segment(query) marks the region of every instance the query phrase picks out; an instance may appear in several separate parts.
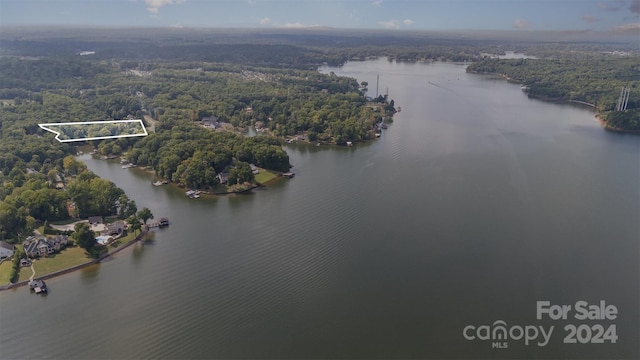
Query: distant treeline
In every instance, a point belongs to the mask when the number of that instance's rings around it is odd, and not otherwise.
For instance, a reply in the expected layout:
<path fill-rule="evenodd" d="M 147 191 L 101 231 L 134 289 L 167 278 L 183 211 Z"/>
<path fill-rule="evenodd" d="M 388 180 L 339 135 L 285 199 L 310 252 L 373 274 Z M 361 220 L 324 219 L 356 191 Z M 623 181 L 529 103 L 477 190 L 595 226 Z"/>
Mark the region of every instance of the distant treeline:
<path fill-rule="evenodd" d="M 590 54 L 623 50 L 638 53 L 637 36 L 613 38 L 609 35 L 599 41 L 561 32 L 518 33 L 515 37 L 513 32 L 451 32 L 389 31 L 322 29 L 84 29 L 80 32 L 62 28 L 5 28 L 0 43 L 0 49 L 6 54 L 18 56 L 45 57 L 79 57 L 82 50 L 96 52 L 85 57 L 100 60 L 165 61 L 169 62 L 186 61 L 219 62 L 266 67 L 313 69 L 322 64 L 338 66 L 350 60 L 361 60 L 372 57 L 383 57 L 405 61 L 434 60 L 459 61 L 471 61 L 481 58 L 483 54 L 503 54 L 507 51 L 517 51 L 539 56 L 573 58 Z M 572 42 L 571 38 L 580 39 Z"/>
<path fill-rule="evenodd" d="M 572 59 L 484 59 L 468 66 L 467 71 L 474 73 L 498 74 L 525 86 L 524 90 L 532 97 L 555 100 L 578 101 L 593 104 L 603 113 L 602 117 L 609 125 L 618 129 L 629 130 L 640 130 L 640 113 L 636 110 L 640 108 L 640 59 L 636 56 L 621 56 L 591 57 Z M 630 87 L 630 94 L 627 106 L 628 112 L 614 112 L 622 87 Z"/>

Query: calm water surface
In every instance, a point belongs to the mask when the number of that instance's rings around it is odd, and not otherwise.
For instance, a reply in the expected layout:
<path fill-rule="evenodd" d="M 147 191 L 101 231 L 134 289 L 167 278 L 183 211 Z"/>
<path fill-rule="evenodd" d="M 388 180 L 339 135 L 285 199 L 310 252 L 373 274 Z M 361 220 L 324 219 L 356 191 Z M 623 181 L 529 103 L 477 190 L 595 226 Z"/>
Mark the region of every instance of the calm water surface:
<path fill-rule="evenodd" d="M 589 109 L 530 100 L 515 85 L 478 75 L 467 75 L 462 64 L 400 64 L 379 60 L 323 69 L 369 82 L 370 95 L 375 95 L 376 74 L 380 74 L 380 93 L 388 92 L 402 110 L 379 140 L 349 148 L 287 145 L 296 176 L 250 194 L 189 200 L 182 190 L 168 186 L 154 188 L 150 175 L 136 170 L 122 170 L 119 164 L 82 157 L 92 171 L 122 187 L 140 206 L 148 206 L 157 217 L 169 216 L 172 226 L 156 231 L 153 241 L 135 245 L 100 265 L 48 281 L 51 291 L 47 297 L 33 296 L 24 288 L 0 294 L 0 358 L 453 358 L 638 358 L 639 311 L 640 138 L 603 131 Z M 490 325 L 501 319 L 508 325 L 556 327 L 546 347 L 510 339 L 507 349 L 492 349 L 491 341 L 465 340 L 462 330 L 468 325 Z M 596 304 L 602 299 L 618 308 L 616 320 L 585 321 L 536 319 L 536 300 L 563 305 L 583 300 Z M 565 324 L 616 325 L 617 344 L 563 344 Z"/>

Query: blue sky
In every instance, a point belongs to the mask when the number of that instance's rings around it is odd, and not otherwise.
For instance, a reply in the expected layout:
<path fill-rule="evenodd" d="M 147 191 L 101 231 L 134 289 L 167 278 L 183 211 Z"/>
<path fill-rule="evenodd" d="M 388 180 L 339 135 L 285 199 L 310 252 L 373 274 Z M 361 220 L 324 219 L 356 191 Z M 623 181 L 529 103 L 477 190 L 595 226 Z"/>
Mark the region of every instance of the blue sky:
<path fill-rule="evenodd" d="M 0 25 L 72 25 L 154 27 L 251 27 L 257 28 L 325 26 L 339 28 L 426 30 L 581 30 L 585 29 L 602 30 L 626 30 L 637 31 L 640 37 L 640 0 L 341 0 L 102 0 L 0 0 Z"/>

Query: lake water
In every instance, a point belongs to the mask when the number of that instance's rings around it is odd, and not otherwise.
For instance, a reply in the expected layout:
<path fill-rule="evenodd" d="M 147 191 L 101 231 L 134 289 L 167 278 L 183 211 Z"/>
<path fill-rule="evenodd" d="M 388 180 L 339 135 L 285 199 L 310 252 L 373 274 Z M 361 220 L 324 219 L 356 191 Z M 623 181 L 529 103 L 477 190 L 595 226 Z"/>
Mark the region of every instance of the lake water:
<path fill-rule="evenodd" d="M 167 216 L 172 226 L 156 231 L 152 241 L 133 246 L 100 265 L 47 281 L 51 290 L 49 296 L 34 296 L 25 288 L 0 293 L 0 359 L 27 358 L 181 358 L 455 358 L 639 358 L 640 137 L 604 132 L 589 109 L 528 99 L 516 85 L 485 76 L 466 74 L 463 65 L 443 63 L 401 64 L 379 60 L 323 69 L 369 82 L 370 94 L 375 95 L 376 74 L 380 75 L 379 93 L 388 93 L 402 109 L 380 139 L 350 148 L 286 145 L 297 177 L 277 182 L 250 195 L 187 199 L 183 190 L 169 186 L 152 187 L 152 176 L 136 169 L 123 170 L 118 163 L 81 157 L 96 174 L 112 180 L 141 206 L 148 206 L 157 218 Z M 603 344 L 565 344 L 566 325 L 588 325 L 579 335 L 583 342 L 593 326 L 616 327 L 617 342 L 611 344 L 611 331 Z M 577 300 L 599 305 L 601 300 L 617 308 L 615 319 L 577 320 L 574 306 Z M 535 319 L 538 300 L 571 307 L 566 320 Z M 502 320 L 512 332 L 508 339 L 480 340 L 475 329 Z M 544 347 L 542 334 L 527 345 L 514 326 L 555 327 Z"/>

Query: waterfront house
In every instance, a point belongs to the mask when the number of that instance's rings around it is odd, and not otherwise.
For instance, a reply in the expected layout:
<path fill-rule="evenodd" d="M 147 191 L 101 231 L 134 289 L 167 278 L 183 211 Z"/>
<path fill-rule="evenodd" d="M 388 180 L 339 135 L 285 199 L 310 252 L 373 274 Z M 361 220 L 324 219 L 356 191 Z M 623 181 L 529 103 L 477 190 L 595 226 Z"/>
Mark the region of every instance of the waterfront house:
<path fill-rule="evenodd" d="M 12 257 L 15 250 L 15 246 L 4 241 L 0 241 L 0 259 L 3 259 Z"/>
<path fill-rule="evenodd" d="M 124 222 L 119 221 L 108 225 L 106 230 L 104 232 L 103 230 L 103 235 L 107 235 L 111 236 L 122 235 L 126 229 L 126 224 L 125 226 Z"/>
<path fill-rule="evenodd" d="M 88 219 L 90 225 L 93 226 L 104 223 L 103 222 L 103 220 L 102 216 L 90 216 Z"/>
<path fill-rule="evenodd" d="M 49 254 L 54 252 L 53 244 L 49 243 L 45 238 L 38 238 L 33 241 L 27 242 L 26 240 L 23 244 L 25 253 L 30 257 L 45 256 Z"/>
<path fill-rule="evenodd" d="M 68 240 L 68 236 L 64 235 L 58 235 L 58 236 L 51 238 L 47 238 L 45 239 L 49 245 L 49 247 L 53 249 L 53 252 L 59 251 L 67 245 Z"/>
<path fill-rule="evenodd" d="M 222 184 L 226 184 L 228 180 L 228 173 L 222 172 L 220 173 L 218 173 L 217 177 L 221 185 Z"/>
<path fill-rule="evenodd" d="M 67 245 L 68 241 L 68 236 L 64 235 L 59 235 L 52 238 L 47 238 L 43 236 L 31 236 L 26 239 L 23 244 L 24 250 L 28 257 L 46 256 L 49 254 L 59 251 Z"/>

